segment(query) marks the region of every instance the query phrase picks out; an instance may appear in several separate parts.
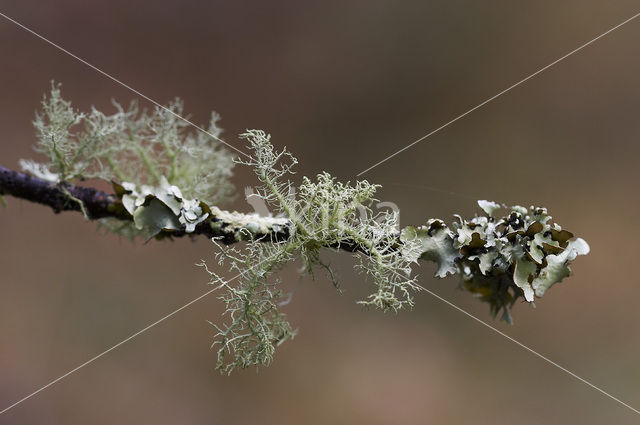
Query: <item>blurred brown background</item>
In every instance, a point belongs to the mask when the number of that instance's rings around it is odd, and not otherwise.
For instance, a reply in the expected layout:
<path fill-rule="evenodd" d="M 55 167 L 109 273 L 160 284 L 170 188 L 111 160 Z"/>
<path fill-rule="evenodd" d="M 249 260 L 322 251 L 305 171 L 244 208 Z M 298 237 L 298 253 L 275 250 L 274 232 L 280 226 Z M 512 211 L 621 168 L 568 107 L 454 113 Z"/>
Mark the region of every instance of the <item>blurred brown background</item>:
<path fill-rule="evenodd" d="M 0 10 L 161 103 L 180 95 L 195 122 L 205 122 L 213 108 L 222 115 L 227 141 L 241 147 L 236 135 L 247 127 L 271 131 L 275 144 L 288 146 L 301 161 L 299 176 L 325 170 L 346 180 L 400 148 L 640 11 L 635 1 L 344 1 L 80 1 L 26 2 L 4 0 Z M 1 416 L 0 424 L 417 424 L 436 423 L 459 424 L 637 423 L 637 415 L 429 295 L 418 295 L 415 311 L 392 315 L 363 311 L 353 303 L 371 288 L 351 267 L 351 257 L 328 253 L 341 277 L 345 293 L 340 297 L 325 279 L 297 281 L 294 266 L 285 272 L 286 284 L 297 292 L 286 311 L 301 334 L 278 350 L 273 366 L 223 377 L 214 372 L 215 357 L 209 346 L 214 331 L 205 320 L 218 320 L 222 309 L 213 294 Z M 385 187 L 379 197 L 399 204 L 404 225 L 476 212 L 475 198 L 547 206 L 557 221 L 590 242 L 593 253 L 574 262 L 574 276 L 552 289 L 535 310 L 523 304 L 514 307 L 514 327 L 489 318 L 488 307 L 456 289 L 457 279 L 436 280 L 429 264 L 420 270 L 422 284 L 635 407 L 640 407 L 637 244 L 640 203 L 637 193 L 640 89 L 639 19 L 622 28 L 365 175 Z M 102 237 L 76 213 L 54 215 L 49 209 L 10 198 L 0 214 L 0 410 L 208 290 L 206 273 L 192 264 L 212 257 L 213 247 L 209 241 L 136 244 L 110 236 Z M 135 95 L 4 19 L 0 19 L 0 164 L 17 169 L 18 158 L 33 157 L 33 113 L 52 79 L 63 83 L 63 94 L 79 107 L 109 108 L 111 97 L 126 103 Z M 254 183 L 248 170 L 237 169 L 237 188 Z M 245 210 L 250 207 L 239 199 L 231 207 Z"/>

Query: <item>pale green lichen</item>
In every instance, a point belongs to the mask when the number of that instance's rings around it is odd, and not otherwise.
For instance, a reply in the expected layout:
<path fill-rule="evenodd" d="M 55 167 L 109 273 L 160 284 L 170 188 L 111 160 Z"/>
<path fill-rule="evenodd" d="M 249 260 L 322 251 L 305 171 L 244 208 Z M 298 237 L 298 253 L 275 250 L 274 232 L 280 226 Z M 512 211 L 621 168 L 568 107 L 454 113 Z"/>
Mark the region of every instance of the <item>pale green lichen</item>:
<path fill-rule="evenodd" d="M 288 177 L 297 161 L 287 150 L 276 152 L 270 142 L 270 137 L 262 131 L 252 130 L 241 136 L 248 139 L 253 155 L 242 163 L 252 167 L 261 183 L 256 193 L 288 223 L 288 239 L 279 241 L 256 238 L 246 229 L 243 239 L 249 241 L 244 249 L 220 247 L 219 264 L 231 263 L 231 270 L 239 272 L 238 279 L 226 279 L 211 270 L 212 283 L 226 288 L 227 294 L 221 297 L 227 308 L 228 323 L 216 327 L 217 368 L 228 374 L 236 368 L 270 364 L 277 346 L 295 335 L 281 310 L 282 294 L 275 273 L 294 259 L 302 259 L 304 272 L 312 274 L 317 266 L 326 270 L 333 281 L 333 273 L 320 257 L 322 248 L 344 248 L 356 252 L 357 268 L 372 278 L 376 290 L 359 304 L 393 312 L 413 305 L 413 292 L 421 290 L 410 267 L 421 259 L 438 263 L 437 278 L 457 273 L 461 278 L 461 287 L 489 303 L 493 316 L 502 311 L 502 318 L 511 322 L 510 309 L 520 296 L 531 302 L 569 274 L 568 264 L 577 256 L 588 252 L 588 245 L 582 239 L 568 240 L 574 236 L 553 223 L 544 208 L 513 206 L 503 218 L 497 218 L 492 215 L 505 206 L 489 201 L 477 202 L 485 213 L 467 221 L 458 215 L 450 228 L 442 220 L 430 219 L 425 226 L 407 227 L 398 232 L 398 214 L 393 210 L 374 215 L 371 209 L 378 186 L 362 181 L 351 184 L 338 182 L 327 173 L 320 173 L 315 180 L 303 177 L 297 192 Z"/>
<path fill-rule="evenodd" d="M 116 193 L 120 198 L 124 208 L 133 217 L 134 225 L 138 230 L 149 229 L 154 235 L 164 230 L 183 230 L 188 233 L 194 232 L 196 225 L 207 219 L 210 215 L 210 210 L 208 205 L 196 199 L 186 199 L 182 194 L 180 188 L 174 185 L 170 185 L 163 175 L 158 186 L 143 185 L 139 187 L 132 183 L 126 182 L 119 184 L 114 183 Z"/>
<path fill-rule="evenodd" d="M 570 241 L 572 234 L 553 223 L 545 208 L 514 206 L 507 210 L 508 214 L 500 218 L 492 216 L 495 211 L 506 206 L 482 200 L 477 202 L 485 214 L 466 221 L 457 215 L 450 229 L 440 220 L 430 220 L 426 226 L 404 228 L 401 239 L 405 241 L 419 240 L 422 247 L 421 258 L 434 261 L 439 265 L 436 276 L 443 277 L 449 274 L 459 274 L 462 279 L 462 287 L 490 304 L 491 311 L 494 316 L 502 310 L 502 318 L 511 322 L 510 308 L 520 296 L 532 304 L 536 297 L 542 297 L 547 289 L 570 274 L 569 263 L 579 255 L 586 255 L 589 251 L 588 243 L 579 238 Z"/>
<path fill-rule="evenodd" d="M 223 247 L 217 257 L 220 263 L 231 262 L 231 269 L 240 273 L 239 279 L 228 280 L 212 271 L 212 284 L 222 284 L 228 291 L 222 298 L 226 305 L 230 323 L 216 327 L 217 333 L 214 345 L 218 347 L 218 368 L 227 373 L 237 368 L 270 363 L 276 346 L 293 336 L 292 328 L 279 308 L 282 294 L 274 274 L 287 263 L 297 258 L 302 259 L 304 272 L 313 274 L 317 266 L 327 271 L 329 278 L 333 280 L 331 269 L 320 257 L 321 249 L 328 247 L 348 249 L 359 253 L 357 268 L 374 279 L 375 291 L 360 304 L 393 311 L 413 305 L 412 291 L 420 290 L 409 268 L 419 254 L 419 244 L 407 242 L 403 251 L 412 253 L 413 257 L 401 253 L 397 234 L 398 218 L 396 211 L 387 211 L 374 215 L 370 207 L 375 201 L 374 196 L 378 186 L 362 181 L 352 185 L 338 182 L 327 173 L 320 173 L 314 181 L 305 177 L 294 196 L 293 183 L 287 178 L 297 161 L 286 150 L 275 152 L 268 136 L 263 131 L 251 130 L 241 136 L 249 141 L 253 155 L 241 163 L 253 167 L 261 185 L 256 192 L 272 207 L 289 220 L 289 236 L 286 240 L 267 243 L 263 240 L 252 239 L 243 250 Z"/>
<path fill-rule="evenodd" d="M 203 222 L 213 233 L 225 235 L 222 241 L 212 240 L 219 248 L 216 260 L 238 274 L 229 279 L 202 263 L 211 276 L 211 283 L 226 291 L 220 298 L 225 305 L 225 323 L 217 326 L 213 345 L 217 350 L 217 369 L 227 374 L 236 369 L 270 364 L 277 346 L 296 335 L 281 308 L 286 302 L 277 274 L 286 264 L 300 259 L 303 272 L 312 275 L 320 267 L 337 288 L 338 284 L 331 269 L 320 256 L 324 248 L 352 250 L 356 258 L 356 268 L 372 279 L 375 289 L 360 305 L 394 312 L 414 305 L 413 294 L 421 289 L 411 268 L 423 259 L 437 263 L 436 277 L 458 274 L 461 279 L 460 287 L 489 303 L 491 313 L 511 322 L 510 308 L 521 297 L 531 303 L 570 273 L 569 262 L 590 251 L 586 242 L 553 223 L 545 208 L 515 206 L 510 208 L 484 199 L 477 203 L 484 213 L 468 220 L 456 215 L 451 227 L 437 219 L 428 220 L 425 226 L 399 228 L 399 216 L 396 210 L 372 211 L 378 186 L 364 181 L 341 183 L 324 171 L 313 179 L 305 177 L 297 189 L 289 178 L 297 161 L 287 150 L 275 151 L 268 134 L 254 129 L 240 136 L 248 141 L 253 155 L 237 162 L 252 167 L 261 185 L 252 194 L 265 202 L 276 215 L 263 216 L 221 210 L 216 204 L 228 199 L 233 187 L 229 181 L 233 164 L 232 155 L 215 140 L 221 134 L 214 114 L 207 134 L 186 132 L 188 124 L 179 118 L 184 110 L 179 100 L 151 112 L 139 111 L 134 103 L 127 110 L 115 103 L 116 112 L 108 116 L 94 109 L 88 114 L 78 113 L 61 96 L 59 85 L 52 85 L 51 95 L 43 100 L 43 109 L 34 122 L 40 139 L 35 149 L 49 158 L 45 164 L 22 159 L 22 169 L 54 184 L 94 178 L 112 182 L 119 203 L 115 206 L 131 216 L 132 221 L 101 220 L 104 228 L 132 238 L 193 231 Z M 220 243 L 247 242 L 239 248 L 225 247 Z M 507 208 L 504 217 L 493 216 L 498 210 Z"/>
<path fill-rule="evenodd" d="M 233 191 L 233 186 L 230 181 L 233 165 L 232 154 L 222 146 L 219 140 L 221 130 L 217 124 L 219 118 L 214 112 L 206 133 L 192 130 L 189 124 L 179 117 L 183 115 L 183 104 L 177 99 L 164 108 L 157 107 L 151 112 L 140 110 L 134 102 L 127 109 L 114 102 L 115 113 L 106 114 L 93 108 L 87 113 L 78 112 L 62 97 L 59 84 L 52 84 L 51 93 L 42 100 L 42 111 L 37 113 L 34 123 L 38 138 L 35 150 L 48 158 L 47 163 L 38 163 L 28 160 L 21 161 L 22 168 L 35 176 L 54 182 L 73 182 L 86 179 L 98 179 L 130 183 L 138 188 L 146 187 L 161 191 L 166 183 L 181 190 L 180 198 L 201 201 L 211 205 L 229 201 Z M 103 224 L 111 228 L 121 227 L 121 223 L 106 220 Z M 190 212 L 183 215 L 187 228 L 193 220 Z"/>

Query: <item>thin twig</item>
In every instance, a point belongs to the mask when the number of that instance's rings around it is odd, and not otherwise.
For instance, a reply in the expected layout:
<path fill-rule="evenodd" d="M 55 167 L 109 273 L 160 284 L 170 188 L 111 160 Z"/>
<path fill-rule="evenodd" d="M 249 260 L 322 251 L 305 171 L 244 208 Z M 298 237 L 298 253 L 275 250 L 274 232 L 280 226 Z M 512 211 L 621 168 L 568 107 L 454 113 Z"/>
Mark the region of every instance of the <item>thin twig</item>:
<path fill-rule="evenodd" d="M 105 218 L 113 218 L 124 221 L 132 221 L 133 217 L 125 210 L 120 200 L 115 194 L 110 194 L 94 188 L 78 186 L 66 183 L 55 183 L 36 177 L 0 166 L 0 195 L 6 194 L 18 198 L 50 207 L 56 214 L 65 211 L 75 211 L 82 212 L 83 205 L 89 220 L 95 220 Z M 169 230 L 163 231 L 158 235 L 162 237 L 180 237 L 188 235 L 201 235 L 220 238 L 221 242 L 228 244 L 240 241 L 238 229 L 231 228 L 231 223 L 226 223 L 214 215 L 196 226 L 194 232 L 188 233 L 182 230 L 173 231 Z M 253 235 L 258 239 L 269 241 L 278 241 L 285 240 L 290 236 L 286 228 Z M 81 204 L 73 199 L 80 200 Z M 213 227 L 212 223 L 217 223 Z"/>

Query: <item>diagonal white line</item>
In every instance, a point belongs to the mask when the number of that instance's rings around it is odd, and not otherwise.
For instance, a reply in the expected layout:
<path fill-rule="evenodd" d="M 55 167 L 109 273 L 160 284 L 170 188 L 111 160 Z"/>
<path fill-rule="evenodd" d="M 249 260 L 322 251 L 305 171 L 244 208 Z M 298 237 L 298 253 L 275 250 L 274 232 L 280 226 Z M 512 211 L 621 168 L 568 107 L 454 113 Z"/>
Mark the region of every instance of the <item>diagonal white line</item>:
<path fill-rule="evenodd" d="M 26 396 L 0 411 L 0 415 L 4 413 L 41 392 L 79 370 L 131 340 L 150 329 L 173 316 L 188 307 L 217 290 L 224 286 L 224 283 L 206 292 L 165 316 L 137 332 L 106 350 L 52 381 Z M 226 281 L 228 283 L 242 275 L 241 273 Z"/>
<path fill-rule="evenodd" d="M 208 291 L 153 323 L 59 377 L 0 411 L 0 415 L 34 396 L 112 351 L 181 311 L 224 286 L 224 283 Z M 572 51 L 487 100 L 428 134 L 422 137 L 381 161 L 359 173 L 358 177 L 363 174 L 423 140 L 514 88 L 582 49 L 634 19 L 640 15 L 639 13 Z M 248 157 L 248 155 L 235 147 L 227 143 L 181 116 L 177 114 L 107 73 L 103 71 L 6 15 L 0 12 L 1 16 L 96 71 L 157 106 L 169 112 L 185 122 L 236 151 Z M 572 372 L 504 333 L 426 288 L 420 286 L 421 289 L 490 329 L 552 365 L 577 379 L 636 413 L 640 414 L 640 411 L 634 408 Z M 242 272 L 230 279 L 227 283 L 241 276 Z"/>
<path fill-rule="evenodd" d="M 474 107 L 441 126 L 404 147 L 380 161 L 360 172 L 357 176 L 358 177 L 364 174 L 406 150 L 410 148 L 438 132 L 485 105 L 506 93 L 565 59 L 595 42 L 601 38 L 614 31 L 640 16 L 640 12 L 631 17 L 575 49 L 535 72 Z"/>
<path fill-rule="evenodd" d="M 613 400 L 639 415 L 640 411 L 631 406 L 595 385 L 572 372 L 541 354 L 501 331 L 456 305 L 433 292 L 421 286 L 420 288 L 439 300 L 443 302 L 493 331 L 543 360 L 568 374 Z"/>
<path fill-rule="evenodd" d="M 166 320 L 212 293 L 238 278 L 242 276 L 249 271 L 269 261 L 278 257 L 278 254 L 269 258 L 263 260 L 234 276 L 221 284 L 199 296 L 144 328 L 140 330 L 118 343 L 106 350 L 52 381 L 0 411 L 0 415 L 34 396 L 96 360 L 100 358 L 143 333 Z"/>
<path fill-rule="evenodd" d="M 109 74 L 53 42 L 31 29 L 1 12 L 0 11 L 0 16 L 11 22 L 73 58 L 120 85 L 158 107 L 166 111 L 200 131 L 239 153 L 247 157 L 249 156 L 248 154 L 221 139 L 215 135 L 174 112 L 166 107 L 135 89 Z"/>

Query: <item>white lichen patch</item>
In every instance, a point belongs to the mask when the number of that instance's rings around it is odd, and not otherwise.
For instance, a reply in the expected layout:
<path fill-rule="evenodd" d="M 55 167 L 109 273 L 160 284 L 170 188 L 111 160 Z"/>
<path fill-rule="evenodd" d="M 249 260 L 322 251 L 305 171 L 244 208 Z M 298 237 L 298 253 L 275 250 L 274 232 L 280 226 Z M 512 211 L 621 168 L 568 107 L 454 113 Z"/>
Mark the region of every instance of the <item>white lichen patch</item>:
<path fill-rule="evenodd" d="M 48 181 L 52 183 L 58 183 L 62 180 L 60 174 L 52 172 L 49 169 L 45 164 L 38 163 L 32 160 L 20 159 L 19 164 L 21 168 L 24 172 L 28 173 L 38 178 Z"/>
<path fill-rule="evenodd" d="M 282 232 L 289 227 L 291 223 L 289 219 L 285 217 L 262 216 L 256 213 L 242 213 L 234 211 L 230 212 L 214 206 L 210 207 L 212 219 L 212 226 L 220 226 L 224 225 L 225 229 L 237 235 L 237 240 L 243 240 L 247 239 L 247 232 L 251 235 L 265 234 Z"/>
<path fill-rule="evenodd" d="M 495 211 L 501 208 L 506 208 L 506 206 L 492 201 L 482 200 L 478 200 L 477 202 L 479 206 L 487 215 L 488 216 L 492 216 L 494 211 Z"/>

